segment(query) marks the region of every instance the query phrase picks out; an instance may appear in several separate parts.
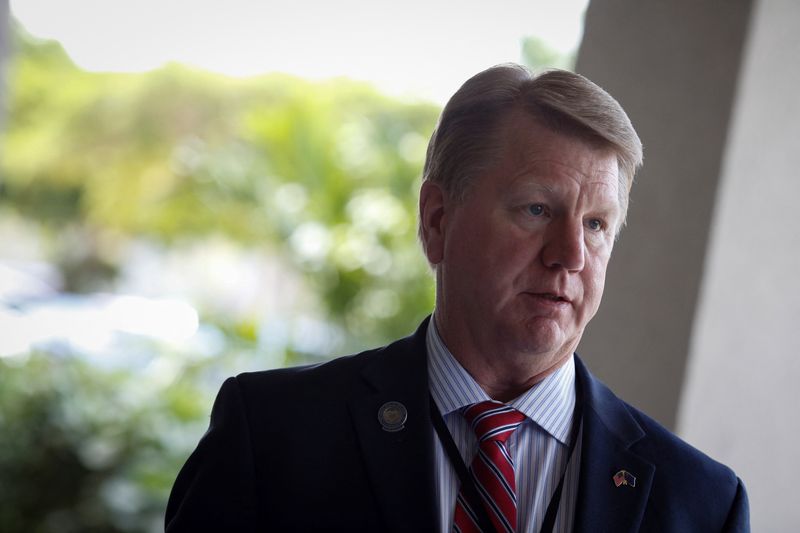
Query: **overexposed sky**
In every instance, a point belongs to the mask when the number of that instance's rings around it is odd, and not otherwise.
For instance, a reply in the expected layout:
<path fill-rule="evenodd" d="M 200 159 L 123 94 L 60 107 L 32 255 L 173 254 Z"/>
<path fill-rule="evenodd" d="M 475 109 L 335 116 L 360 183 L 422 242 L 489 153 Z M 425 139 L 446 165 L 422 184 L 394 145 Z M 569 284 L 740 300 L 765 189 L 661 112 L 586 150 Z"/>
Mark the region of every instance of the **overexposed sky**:
<path fill-rule="evenodd" d="M 583 15 L 588 0 L 497 0 L 492 3 L 481 0 L 407 0 L 403 2 L 380 0 L 193 0 L 11 0 L 11 12 L 33 36 L 58 39 L 78 65 L 89 70 L 112 71 L 140 71 L 155 68 L 168 61 L 179 61 L 234 76 L 280 71 L 310 78 L 341 76 L 371 81 L 390 93 L 428 98 L 443 103 L 469 76 L 496 63 L 520 60 L 521 39 L 535 34 L 555 49 L 566 53 L 576 48 L 582 33 Z"/>

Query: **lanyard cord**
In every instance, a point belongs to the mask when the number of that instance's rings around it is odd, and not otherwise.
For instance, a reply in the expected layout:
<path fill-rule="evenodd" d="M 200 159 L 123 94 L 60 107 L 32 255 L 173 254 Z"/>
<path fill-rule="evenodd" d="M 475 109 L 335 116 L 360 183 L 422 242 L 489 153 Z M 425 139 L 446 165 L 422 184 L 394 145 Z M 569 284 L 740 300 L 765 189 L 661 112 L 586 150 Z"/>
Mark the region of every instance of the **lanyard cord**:
<path fill-rule="evenodd" d="M 470 473 L 454 441 L 432 396 L 429 401 L 433 425 L 446 453 L 460 480 L 462 489 L 472 509 L 476 512 L 480 529 L 486 533 L 490 533 L 496 531 L 488 515 L 476 488 L 474 478 Z M 578 438 L 578 434 L 582 417 L 582 397 L 578 386 L 576 392 L 576 402 L 574 407 L 569 450 L 565 469 L 548 505 L 542 525 L 541 533 L 549 533 L 553 531 L 563 489 L 566 472 L 569 467 Z"/>

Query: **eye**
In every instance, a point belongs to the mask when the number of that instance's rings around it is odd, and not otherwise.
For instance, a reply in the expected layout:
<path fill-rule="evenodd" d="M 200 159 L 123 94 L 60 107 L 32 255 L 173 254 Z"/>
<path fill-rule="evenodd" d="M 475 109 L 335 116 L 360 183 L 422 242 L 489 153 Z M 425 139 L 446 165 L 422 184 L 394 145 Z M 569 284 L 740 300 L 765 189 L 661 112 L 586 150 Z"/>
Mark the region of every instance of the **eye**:
<path fill-rule="evenodd" d="M 544 205 L 540 204 L 532 204 L 527 207 L 527 209 L 528 213 L 533 216 L 540 216 L 544 214 L 545 213 L 545 209 Z"/>
<path fill-rule="evenodd" d="M 589 229 L 593 231 L 602 231 L 605 227 L 604 222 L 600 219 L 593 218 L 588 220 L 586 224 Z"/>

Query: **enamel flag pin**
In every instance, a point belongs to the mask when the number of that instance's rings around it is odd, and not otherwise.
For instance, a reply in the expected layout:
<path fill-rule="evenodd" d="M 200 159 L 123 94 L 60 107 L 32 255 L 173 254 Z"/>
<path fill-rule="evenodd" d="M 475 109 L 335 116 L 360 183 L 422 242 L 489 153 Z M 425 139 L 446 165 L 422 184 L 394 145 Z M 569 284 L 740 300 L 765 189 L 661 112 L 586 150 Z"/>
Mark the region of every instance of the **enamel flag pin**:
<path fill-rule="evenodd" d="M 616 487 L 620 487 L 622 485 L 626 485 L 632 487 L 636 487 L 636 478 L 629 472 L 625 470 L 620 470 L 613 476 L 613 480 Z"/>

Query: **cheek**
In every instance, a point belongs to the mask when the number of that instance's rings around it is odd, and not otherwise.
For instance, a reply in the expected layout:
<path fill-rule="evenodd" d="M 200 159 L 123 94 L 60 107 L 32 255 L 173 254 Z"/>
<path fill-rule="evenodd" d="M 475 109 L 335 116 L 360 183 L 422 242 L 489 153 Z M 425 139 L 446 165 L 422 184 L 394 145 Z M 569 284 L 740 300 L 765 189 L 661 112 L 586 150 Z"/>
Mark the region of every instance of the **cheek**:
<path fill-rule="evenodd" d="M 508 291 L 508 286 L 513 285 L 519 277 L 525 278 L 527 272 L 536 259 L 540 245 L 539 241 L 513 224 L 499 210 L 468 210 L 464 209 L 454 218 L 445 248 L 445 259 L 449 264 L 452 271 L 458 271 L 459 278 L 469 278 L 480 281 L 482 287 L 491 287 L 499 293 Z"/>
<path fill-rule="evenodd" d="M 459 266 L 468 267 L 476 263 L 486 263 L 488 254 L 494 257 L 502 246 L 502 234 L 495 231 L 491 225 L 484 222 L 478 224 L 477 220 L 485 220 L 485 217 L 464 215 L 459 218 L 448 236 L 446 252 L 452 260 L 460 262 Z"/>
<path fill-rule="evenodd" d="M 587 275 L 584 279 L 584 295 L 587 300 L 592 302 L 592 306 L 594 310 L 598 307 L 603 294 L 605 280 L 607 260 L 603 259 L 592 264 L 590 269 L 586 270 Z"/>

